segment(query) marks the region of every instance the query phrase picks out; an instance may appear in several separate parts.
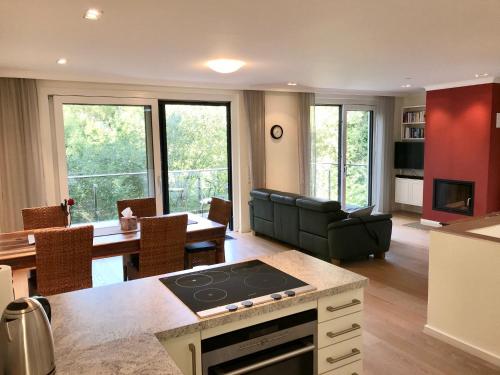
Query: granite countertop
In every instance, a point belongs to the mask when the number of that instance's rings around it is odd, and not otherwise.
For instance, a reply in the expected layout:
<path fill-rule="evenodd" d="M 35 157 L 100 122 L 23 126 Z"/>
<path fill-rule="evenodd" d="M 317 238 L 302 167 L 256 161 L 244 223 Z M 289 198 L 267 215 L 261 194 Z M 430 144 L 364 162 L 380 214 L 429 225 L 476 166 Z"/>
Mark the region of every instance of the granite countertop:
<path fill-rule="evenodd" d="M 66 293 L 49 297 L 52 308 L 52 322 L 57 370 L 58 374 L 88 373 L 115 374 L 144 373 L 153 374 L 180 374 L 179 370 L 168 355 L 158 340 L 175 337 L 263 314 L 323 297 L 366 286 L 368 282 L 366 278 L 297 251 L 293 250 L 269 256 L 256 258 L 316 287 L 316 290 L 298 296 L 256 306 L 251 308 L 204 319 L 200 319 L 157 279 L 163 276 L 156 276 L 118 284 Z M 191 272 L 187 270 L 175 274 Z M 208 268 L 221 266 L 215 265 Z"/>
<path fill-rule="evenodd" d="M 457 221 L 450 224 L 433 230 L 437 232 L 452 234 L 467 237 L 496 242 L 500 242 L 500 213 L 492 213 L 484 216 L 469 218 Z"/>

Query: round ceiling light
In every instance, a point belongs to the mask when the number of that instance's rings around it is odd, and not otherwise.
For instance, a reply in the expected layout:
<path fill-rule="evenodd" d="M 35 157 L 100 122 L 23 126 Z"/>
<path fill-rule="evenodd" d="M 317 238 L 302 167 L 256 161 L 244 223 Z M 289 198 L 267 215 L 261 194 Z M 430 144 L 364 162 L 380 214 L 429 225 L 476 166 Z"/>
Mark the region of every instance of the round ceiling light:
<path fill-rule="evenodd" d="M 85 13 L 84 18 L 90 20 L 98 20 L 102 15 L 102 11 L 98 10 L 100 9 L 93 8 L 89 8 Z"/>
<path fill-rule="evenodd" d="M 227 59 L 217 59 L 215 60 L 211 60 L 206 63 L 208 67 L 216 72 L 226 74 L 235 72 L 245 65 L 245 62 L 239 60 Z"/>
<path fill-rule="evenodd" d="M 60 58 L 57 60 L 57 64 L 62 65 L 68 64 L 67 63 L 67 59 L 65 58 Z"/>

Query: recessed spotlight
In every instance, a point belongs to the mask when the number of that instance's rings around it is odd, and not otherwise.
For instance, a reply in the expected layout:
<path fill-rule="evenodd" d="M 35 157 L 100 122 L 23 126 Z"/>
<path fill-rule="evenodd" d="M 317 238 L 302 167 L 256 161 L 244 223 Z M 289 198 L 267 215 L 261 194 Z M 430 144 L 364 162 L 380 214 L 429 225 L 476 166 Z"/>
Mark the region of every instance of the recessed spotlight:
<path fill-rule="evenodd" d="M 475 76 L 477 78 L 487 77 L 489 74 L 487 73 L 476 73 Z"/>
<path fill-rule="evenodd" d="M 226 73 L 231 73 L 235 72 L 245 65 L 245 62 L 239 60 L 227 59 L 218 59 L 214 60 L 211 60 L 207 62 L 207 66 L 211 69 L 219 73 L 228 74 Z"/>
<path fill-rule="evenodd" d="M 68 64 L 67 63 L 67 59 L 65 58 L 60 58 L 57 60 L 57 64 L 62 65 Z"/>
<path fill-rule="evenodd" d="M 87 10 L 84 15 L 84 18 L 90 20 L 98 20 L 102 15 L 102 11 L 98 10 L 100 9 L 93 8 L 91 8 Z"/>
<path fill-rule="evenodd" d="M 410 84 L 404 84 L 400 86 L 403 88 L 409 88 L 413 86 Z"/>
<path fill-rule="evenodd" d="M 297 83 L 295 82 L 288 82 L 287 85 L 290 86 L 297 86 Z"/>

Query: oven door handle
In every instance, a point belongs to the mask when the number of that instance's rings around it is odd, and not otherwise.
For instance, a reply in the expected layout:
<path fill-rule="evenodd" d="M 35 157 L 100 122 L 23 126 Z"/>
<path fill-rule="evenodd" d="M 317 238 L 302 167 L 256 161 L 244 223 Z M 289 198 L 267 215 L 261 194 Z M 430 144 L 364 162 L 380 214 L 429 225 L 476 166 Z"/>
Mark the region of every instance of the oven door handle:
<path fill-rule="evenodd" d="M 315 344 L 310 344 L 305 347 L 288 352 L 265 360 L 260 362 L 249 365 L 229 372 L 222 373 L 220 374 L 227 375 L 240 375 L 248 373 L 277 363 L 315 350 Z"/>

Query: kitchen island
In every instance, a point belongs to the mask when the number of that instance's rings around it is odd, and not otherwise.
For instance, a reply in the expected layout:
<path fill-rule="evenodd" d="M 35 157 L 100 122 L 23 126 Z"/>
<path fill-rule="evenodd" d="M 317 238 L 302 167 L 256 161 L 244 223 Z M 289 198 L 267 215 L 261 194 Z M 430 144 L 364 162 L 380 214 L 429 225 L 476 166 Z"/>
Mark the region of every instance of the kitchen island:
<path fill-rule="evenodd" d="M 494 364 L 500 367 L 500 214 L 486 216 L 464 220 L 431 231 L 430 236 L 429 261 L 429 286 L 427 323 L 424 331 L 433 336 Z"/>
<path fill-rule="evenodd" d="M 315 287 L 314 291 L 236 311 L 201 319 L 160 282 L 158 276 L 102 287 L 57 295 L 49 298 L 53 312 L 52 324 L 55 348 L 57 374 L 101 374 L 130 373 L 201 375 L 201 340 L 282 317 L 306 311 L 317 310 L 318 353 L 318 373 L 338 374 L 336 369 L 343 368 L 361 375 L 361 315 L 363 303 L 363 289 L 369 281 L 364 277 L 296 251 L 288 251 L 258 259 Z"/>

